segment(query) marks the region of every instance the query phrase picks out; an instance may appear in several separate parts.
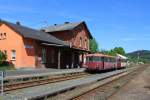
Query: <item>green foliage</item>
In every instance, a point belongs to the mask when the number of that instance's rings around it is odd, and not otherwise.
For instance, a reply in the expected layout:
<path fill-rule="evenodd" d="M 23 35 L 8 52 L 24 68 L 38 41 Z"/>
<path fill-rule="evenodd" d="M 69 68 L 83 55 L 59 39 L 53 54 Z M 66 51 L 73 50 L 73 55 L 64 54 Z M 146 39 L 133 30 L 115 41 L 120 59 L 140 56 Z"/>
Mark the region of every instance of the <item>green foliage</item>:
<path fill-rule="evenodd" d="M 104 49 L 103 48 L 100 52 L 104 54 L 109 54 L 109 51 Z"/>
<path fill-rule="evenodd" d="M 91 39 L 90 42 L 90 50 L 92 53 L 96 53 L 99 52 L 98 44 L 95 39 Z"/>
<path fill-rule="evenodd" d="M 115 47 L 113 50 L 114 52 L 122 55 L 125 55 L 125 51 L 124 48 L 120 47 Z"/>
<path fill-rule="evenodd" d="M 3 52 L 0 50 L 0 71 L 3 70 L 3 71 L 6 70 L 14 70 L 14 66 L 9 64 L 10 63 L 6 61 L 7 59 L 7 55 Z"/>
<path fill-rule="evenodd" d="M 130 61 L 135 63 L 140 62 L 146 63 L 150 63 L 150 51 L 146 50 L 138 50 L 140 51 L 136 51 L 126 54 L 126 57 L 127 55 Z"/>
<path fill-rule="evenodd" d="M 101 53 L 113 56 L 117 56 L 115 55 L 117 54 L 125 55 L 125 50 L 121 47 L 115 47 L 114 49 L 108 50 L 101 50 Z"/>
<path fill-rule="evenodd" d="M 112 50 L 101 50 L 101 53 L 108 55 L 115 56 L 117 54 Z"/>
<path fill-rule="evenodd" d="M 2 61 L 6 61 L 7 57 L 7 56 L 4 52 L 0 51 L 0 63 L 1 65 Z"/>

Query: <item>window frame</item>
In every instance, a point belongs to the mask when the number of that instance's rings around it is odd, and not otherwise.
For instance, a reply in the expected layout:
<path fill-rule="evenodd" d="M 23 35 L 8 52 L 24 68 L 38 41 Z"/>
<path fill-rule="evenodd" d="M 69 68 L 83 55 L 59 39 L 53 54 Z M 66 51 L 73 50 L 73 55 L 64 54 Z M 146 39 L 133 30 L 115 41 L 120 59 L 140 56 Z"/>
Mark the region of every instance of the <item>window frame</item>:
<path fill-rule="evenodd" d="M 16 50 L 11 50 L 11 60 L 15 61 L 16 59 Z"/>
<path fill-rule="evenodd" d="M 82 37 L 80 37 L 80 47 L 82 47 Z"/>
<path fill-rule="evenodd" d="M 42 64 L 46 64 L 46 49 L 44 48 L 42 48 Z"/>
<path fill-rule="evenodd" d="M 87 39 L 85 39 L 85 43 L 84 44 L 85 48 L 87 48 Z"/>
<path fill-rule="evenodd" d="M 2 33 L 4 34 L 3 38 L 6 39 L 7 34 L 6 33 Z"/>

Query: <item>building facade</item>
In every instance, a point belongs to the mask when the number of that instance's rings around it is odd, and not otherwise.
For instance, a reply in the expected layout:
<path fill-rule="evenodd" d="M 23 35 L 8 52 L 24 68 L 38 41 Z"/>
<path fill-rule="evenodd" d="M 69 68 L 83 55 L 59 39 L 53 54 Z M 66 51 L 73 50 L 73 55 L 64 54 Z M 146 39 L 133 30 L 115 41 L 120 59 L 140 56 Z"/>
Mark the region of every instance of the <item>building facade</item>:
<path fill-rule="evenodd" d="M 63 64 L 64 68 L 66 66 L 70 67 L 68 68 L 78 67 L 82 66 L 84 59 L 84 54 L 88 53 L 89 51 L 89 40 L 93 38 L 90 32 L 89 31 L 87 26 L 85 22 L 83 21 L 81 22 L 74 23 L 66 22 L 63 24 L 55 24 L 51 26 L 43 28 L 42 30 L 45 32 L 46 32 L 52 35 L 70 45 L 70 49 L 66 50 L 63 50 L 62 57 L 63 58 L 67 58 L 65 59 L 64 59 Z M 65 65 L 66 64 L 68 65 Z"/>
<path fill-rule="evenodd" d="M 51 32 L 44 29 L 44 32 L 42 31 L 37 30 L 24 26 L 19 23 L 14 24 L 6 21 L 0 21 L 0 50 L 5 52 L 7 55 L 7 61 L 11 63 L 15 66 L 15 68 L 66 68 L 73 68 L 78 67 L 81 65 L 80 56 L 81 55 L 88 52 L 89 50 L 89 39 L 93 37 L 91 35 L 89 32 L 85 23 L 86 22 L 75 23 L 75 25 L 70 23 L 66 23 L 61 26 L 67 27 L 64 25 L 68 25 L 71 24 L 70 29 L 68 30 L 63 30 L 63 28 L 59 31 L 55 31 Z"/>

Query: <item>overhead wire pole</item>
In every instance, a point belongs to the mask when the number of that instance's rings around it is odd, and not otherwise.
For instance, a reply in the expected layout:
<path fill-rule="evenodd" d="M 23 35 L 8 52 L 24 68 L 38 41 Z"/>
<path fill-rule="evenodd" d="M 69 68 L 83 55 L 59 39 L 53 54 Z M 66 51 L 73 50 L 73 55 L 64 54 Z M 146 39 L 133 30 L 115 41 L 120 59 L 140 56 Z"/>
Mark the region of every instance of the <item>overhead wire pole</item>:
<path fill-rule="evenodd" d="M 139 60 L 140 56 L 139 58 L 140 52 L 138 50 L 137 56 L 138 56 L 137 62 L 138 64 Z"/>

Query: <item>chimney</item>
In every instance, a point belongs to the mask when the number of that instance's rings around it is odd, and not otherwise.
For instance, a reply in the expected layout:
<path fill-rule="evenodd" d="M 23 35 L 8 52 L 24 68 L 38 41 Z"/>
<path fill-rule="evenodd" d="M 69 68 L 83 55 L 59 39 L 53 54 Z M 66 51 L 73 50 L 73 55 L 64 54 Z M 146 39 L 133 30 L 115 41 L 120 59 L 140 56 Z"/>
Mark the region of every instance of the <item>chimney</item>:
<path fill-rule="evenodd" d="M 64 22 L 64 24 L 69 24 L 71 22 Z"/>
<path fill-rule="evenodd" d="M 17 20 L 16 25 L 21 25 L 19 21 L 18 22 Z"/>

